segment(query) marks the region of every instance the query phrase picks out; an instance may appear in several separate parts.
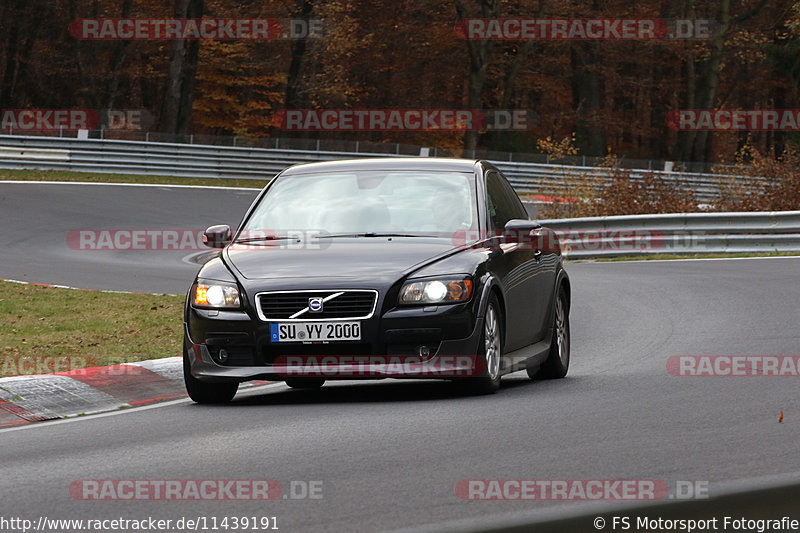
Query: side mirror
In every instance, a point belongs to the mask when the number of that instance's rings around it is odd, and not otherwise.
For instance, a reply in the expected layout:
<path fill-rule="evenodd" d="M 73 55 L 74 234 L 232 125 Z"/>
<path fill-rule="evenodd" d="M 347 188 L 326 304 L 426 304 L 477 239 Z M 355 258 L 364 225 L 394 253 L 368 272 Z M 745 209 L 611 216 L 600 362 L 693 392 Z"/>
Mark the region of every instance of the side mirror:
<path fill-rule="evenodd" d="M 204 245 L 213 248 L 224 248 L 231 241 L 232 237 L 231 228 L 227 225 L 216 225 L 208 228 L 204 231 L 202 240 Z"/>
<path fill-rule="evenodd" d="M 505 224 L 503 236 L 505 242 L 514 243 L 530 243 L 533 237 L 533 232 L 542 229 L 541 224 L 534 220 L 520 219 L 512 219 Z"/>
<path fill-rule="evenodd" d="M 558 234 L 552 230 L 544 227 L 535 220 L 529 220 L 515 219 L 509 221 L 505 226 L 503 237 L 504 242 L 520 244 L 519 248 L 532 250 L 539 255 L 543 253 L 561 255 L 561 249 Z"/>

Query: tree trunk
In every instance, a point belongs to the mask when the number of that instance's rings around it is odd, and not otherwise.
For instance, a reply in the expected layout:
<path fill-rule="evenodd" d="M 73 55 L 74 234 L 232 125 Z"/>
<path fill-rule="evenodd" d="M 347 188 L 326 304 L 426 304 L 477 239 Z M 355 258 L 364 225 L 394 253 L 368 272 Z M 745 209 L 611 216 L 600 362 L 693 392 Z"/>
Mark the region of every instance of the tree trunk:
<path fill-rule="evenodd" d="M 698 109 L 714 109 L 716 102 L 716 97 L 722 65 L 722 60 L 725 49 L 725 41 L 730 28 L 730 0 L 720 0 L 719 22 L 720 26 L 712 39 L 709 56 L 703 67 L 703 76 L 698 90 L 697 101 Z M 711 157 L 712 136 L 710 131 L 699 131 L 696 135 L 689 155 L 691 161 L 710 161 Z"/>
<path fill-rule="evenodd" d="M 12 94 L 18 66 L 17 48 L 19 33 L 19 26 L 18 22 L 22 9 L 22 2 L 14 2 L 13 7 L 9 12 L 7 18 L 10 22 L 10 27 L 7 35 L 6 44 L 6 63 L 2 78 L 2 84 L 0 87 L 0 109 L 6 109 L 12 105 Z"/>
<path fill-rule="evenodd" d="M 19 62 L 16 74 L 16 81 L 24 84 L 25 94 L 29 101 L 38 101 L 43 102 L 48 99 L 52 99 L 52 95 L 41 95 L 41 88 L 38 83 L 32 82 L 28 79 L 28 75 L 32 52 L 39 35 L 41 27 L 39 23 L 44 14 L 46 6 L 43 1 L 39 0 L 33 3 L 31 18 L 26 21 L 25 41 L 20 54 Z M 32 95 L 31 91 L 36 91 Z"/>
<path fill-rule="evenodd" d="M 110 66 L 111 78 L 110 76 L 107 92 L 106 106 L 109 110 L 113 109 L 119 85 L 119 80 L 126 56 L 126 52 L 130 42 L 129 40 L 119 40 L 115 46 L 113 57 Z M 130 18 L 130 14 L 133 0 L 124 0 L 122 7 L 121 18 L 125 19 Z"/>
<path fill-rule="evenodd" d="M 160 118 L 160 130 L 165 133 L 180 135 L 184 135 L 188 133 L 191 120 L 191 111 L 194 95 L 194 85 L 199 53 L 199 41 L 174 40 L 172 47 L 168 77 Z M 175 0 L 175 18 L 201 18 L 203 10 L 203 0 Z"/>
<path fill-rule="evenodd" d="M 82 96 L 85 107 L 96 108 L 98 104 L 97 85 L 95 77 L 86 67 L 84 60 L 84 50 L 88 48 L 90 57 L 95 46 L 95 43 L 88 41 L 83 41 L 75 39 L 70 39 L 72 42 L 72 49 L 79 80 L 80 80 L 76 94 L 72 96 L 75 101 Z M 77 4 L 76 0 L 69 0 L 69 11 L 71 21 L 79 17 L 77 10 Z M 91 14 L 91 18 L 99 18 L 98 6 L 96 2 L 92 6 L 93 10 Z"/>
<path fill-rule="evenodd" d="M 176 133 L 180 135 L 188 135 L 191 124 L 195 83 L 198 65 L 200 44 L 200 40 L 192 40 L 187 43 L 186 50 L 186 57 L 182 77 L 180 103 L 179 111 L 177 121 L 177 129 Z M 188 18 L 201 18 L 204 11 L 203 0 L 192 0 L 189 6 Z"/>
<path fill-rule="evenodd" d="M 720 0 L 717 20 L 719 25 L 712 38 L 708 57 L 700 63 L 687 65 L 688 80 L 687 99 L 687 109 L 712 109 L 716 106 L 717 93 L 725 52 L 725 42 L 732 28 L 732 20 L 730 12 L 730 0 Z M 681 159 L 691 162 L 696 161 L 710 162 L 712 158 L 712 142 L 713 136 L 711 131 L 684 132 L 680 141 L 679 155 Z M 756 5 L 735 19 L 736 22 L 741 22 L 750 18 L 759 12 L 768 0 L 761 0 Z"/>
<path fill-rule="evenodd" d="M 482 94 L 486 79 L 487 69 L 493 46 L 493 42 L 489 40 L 466 40 L 470 60 L 469 65 L 467 95 L 467 109 L 482 109 Z M 478 132 L 474 130 L 467 130 L 464 135 L 462 156 L 472 157 L 473 152 L 477 146 Z M 500 6 L 500 0 L 481 0 L 481 17 L 486 18 L 495 18 L 499 16 Z M 467 12 L 460 0 L 455 0 L 455 6 L 459 19 L 468 18 Z"/>
<path fill-rule="evenodd" d="M 575 120 L 576 128 L 575 132 L 578 147 L 581 153 L 585 155 L 602 156 L 606 145 L 604 133 L 597 119 L 597 113 L 601 110 L 603 86 L 600 76 L 596 69 L 600 62 L 596 54 L 596 44 L 591 42 L 580 41 L 573 43 L 571 49 L 571 59 L 572 71 L 571 80 L 573 103 L 576 114 Z"/>
<path fill-rule="evenodd" d="M 300 87 L 301 83 L 300 73 L 307 46 L 307 38 L 292 39 L 291 46 L 291 60 L 288 72 L 286 91 L 284 106 L 287 109 L 295 109 L 304 107 L 306 103 Z M 314 0 L 296 0 L 296 6 L 295 13 L 300 19 L 308 20 L 313 11 L 314 5 Z"/>

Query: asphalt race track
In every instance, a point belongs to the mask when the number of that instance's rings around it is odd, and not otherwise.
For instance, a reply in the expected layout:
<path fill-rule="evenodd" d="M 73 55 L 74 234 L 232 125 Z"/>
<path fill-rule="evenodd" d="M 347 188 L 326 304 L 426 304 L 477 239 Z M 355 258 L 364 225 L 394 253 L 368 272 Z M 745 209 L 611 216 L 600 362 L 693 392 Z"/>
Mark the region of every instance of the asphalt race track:
<path fill-rule="evenodd" d="M 667 358 L 678 355 L 799 355 L 800 260 L 791 257 L 762 259 L 661 262 L 580 263 L 567 265 L 573 283 L 572 364 L 568 378 L 555 382 L 532 382 L 522 372 L 506 377 L 497 395 L 466 398 L 448 383 L 395 381 L 329 384 L 318 391 L 294 391 L 281 384 L 241 393 L 229 406 L 207 407 L 181 401 L 115 414 L 33 425 L 0 432 L 3 495 L 0 514 L 30 518 L 154 518 L 275 516 L 281 531 L 381 531 L 537 509 L 570 508 L 575 502 L 466 502 L 455 496 L 455 484 L 464 479 L 658 479 L 673 489 L 677 480 L 707 481 L 710 495 L 719 483 L 797 471 L 800 406 L 795 377 L 673 377 L 666 371 Z M 68 229 L 116 227 L 201 227 L 220 222 L 235 224 L 254 192 L 204 191 L 197 189 L 13 185 L 0 183 L 1 277 L 101 288 L 183 292 L 193 273 L 178 253 L 154 253 L 153 257 L 72 251 L 62 243 Z M 287 489 L 292 481 L 322 481 L 322 498 L 268 502 L 82 501 L 70 497 L 69 484 L 82 479 L 276 479 Z"/>
<path fill-rule="evenodd" d="M 200 266 L 189 259 L 210 249 L 192 250 L 180 249 L 180 240 L 174 246 L 169 242 L 158 250 L 134 250 L 80 249 L 80 239 L 67 242 L 71 231 L 90 230 L 97 238 L 96 243 L 100 244 L 101 232 L 105 230 L 160 230 L 200 232 L 210 225 L 227 224 L 235 227 L 258 192 L 254 190 L 156 186 L 48 184 L 0 182 L 0 226 L 3 230 L 0 240 L 0 277 L 42 283 L 55 283 L 86 288 L 151 292 L 184 293 Z M 147 237 L 144 242 L 147 247 L 153 241 Z"/>

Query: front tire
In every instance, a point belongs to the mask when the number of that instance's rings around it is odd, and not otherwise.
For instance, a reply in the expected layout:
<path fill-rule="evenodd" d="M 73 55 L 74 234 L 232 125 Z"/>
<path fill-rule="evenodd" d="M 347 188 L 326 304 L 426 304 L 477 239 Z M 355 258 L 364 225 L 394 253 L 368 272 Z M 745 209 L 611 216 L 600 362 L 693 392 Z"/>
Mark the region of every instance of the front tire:
<path fill-rule="evenodd" d="M 235 382 L 231 383 L 207 383 L 200 380 L 191 375 L 191 370 L 188 355 L 188 344 L 184 340 L 183 368 L 184 380 L 186 389 L 189 396 L 193 401 L 199 404 L 216 404 L 227 403 L 231 401 L 238 390 L 239 383 Z"/>
<path fill-rule="evenodd" d="M 499 389 L 501 377 L 500 366 L 502 356 L 503 334 L 499 302 L 496 295 L 492 293 L 489 299 L 483 322 L 483 332 L 477 356 L 482 359 L 484 367 L 482 377 L 470 378 L 468 382 L 470 391 L 475 394 L 493 394 Z"/>
<path fill-rule="evenodd" d="M 553 335 L 547 360 L 537 369 L 527 368 L 528 376 L 532 379 L 559 379 L 565 377 L 568 371 L 570 359 L 570 340 L 569 309 L 566 291 L 562 286 L 558 292 L 554 320 Z"/>

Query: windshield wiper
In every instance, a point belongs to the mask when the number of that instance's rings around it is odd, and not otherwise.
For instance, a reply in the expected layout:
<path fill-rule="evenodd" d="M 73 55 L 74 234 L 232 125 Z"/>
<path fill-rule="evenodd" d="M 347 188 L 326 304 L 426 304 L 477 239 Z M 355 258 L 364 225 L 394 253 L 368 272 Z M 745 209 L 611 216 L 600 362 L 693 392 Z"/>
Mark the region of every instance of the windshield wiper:
<path fill-rule="evenodd" d="M 350 233 L 328 234 L 321 234 L 316 237 L 321 238 L 335 238 L 358 237 L 436 237 L 436 235 L 426 234 L 410 234 L 402 233 L 380 232 L 365 232 L 361 233 Z"/>
<path fill-rule="evenodd" d="M 262 236 L 250 238 L 240 239 L 233 241 L 235 243 L 240 243 L 259 242 L 268 241 L 287 240 L 294 239 L 297 237 L 287 236 L 279 236 L 270 235 L 266 236 Z"/>

